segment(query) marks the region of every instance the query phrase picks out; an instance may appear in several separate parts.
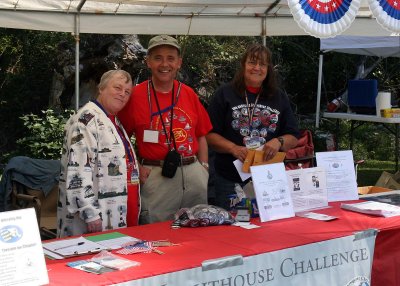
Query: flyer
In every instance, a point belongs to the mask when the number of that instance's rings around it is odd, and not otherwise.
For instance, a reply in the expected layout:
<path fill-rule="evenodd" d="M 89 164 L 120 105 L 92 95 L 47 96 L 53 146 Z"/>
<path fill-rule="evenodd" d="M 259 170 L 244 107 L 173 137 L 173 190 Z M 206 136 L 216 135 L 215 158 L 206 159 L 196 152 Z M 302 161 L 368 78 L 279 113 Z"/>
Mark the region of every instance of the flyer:
<path fill-rule="evenodd" d="M 45 262 L 35 210 L 32 208 L 18 210 L 5 212 L 0 212 L 0 247 L 1 251 L 0 260 L 0 277 L 1 285 L 43 285 L 49 283 L 48 275 Z"/>
<path fill-rule="evenodd" d="M 359 200 L 354 165 L 353 154 L 351 150 L 347 150 L 345 151 L 317 152 L 316 155 L 317 167 L 324 167 L 326 171 L 328 198 L 328 202 L 352 200 Z"/>
<path fill-rule="evenodd" d="M 327 190 L 326 185 L 326 176 L 325 169 L 321 167 L 315 167 L 313 168 L 309 168 L 292 170 L 286 171 L 288 179 L 288 184 L 290 189 L 295 213 L 319 208 L 323 208 L 328 206 Z"/>
<path fill-rule="evenodd" d="M 296 216 L 295 215 L 291 195 L 288 185 L 286 171 L 283 163 L 275 163 L 266 165 L 254 166 L 250 166 L 256 198 L 259 210 L 260 218 L 262 222 L 292 217 Z"/>

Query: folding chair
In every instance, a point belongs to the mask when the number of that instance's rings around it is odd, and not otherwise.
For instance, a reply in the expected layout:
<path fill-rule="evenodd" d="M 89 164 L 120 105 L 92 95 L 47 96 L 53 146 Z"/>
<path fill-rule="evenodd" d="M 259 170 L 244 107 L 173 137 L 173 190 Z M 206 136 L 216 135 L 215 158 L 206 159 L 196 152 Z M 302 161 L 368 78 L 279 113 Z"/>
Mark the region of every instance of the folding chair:
<path fill-rule="evenodd" d="M 287 151 L 286 156 L 284 162 L 286 170 L 290 170 L 302 168 L 309 168 L 315 166 L 315 160 L 314 147 L 312 133 L 310 130 L 305 129 L 301 130 L 300 137 L 298 143 L 296 147 Z"/>
<path fill-rule="evenodd" d="M 35 209 L 39 228 L 42 239 L 56 238 L 55 232 L 57 220 L 58 182 L 60 170 L 60 161 L 56 160 L 50 160 L 34 159 L 22 156 L 18 156 L 11 159 L 5 169 L 0 184 L 0 211 L 14 210 L 32 207 Z"/>
<path fill-rule="evenodd" d="M 54 186 L 45 198 L 43 191 L 39 190 L 30 189 L 30 188 L 16 181 L 12 181 L 11 206 L 12 209 L 20 209 L 32 207 L 35 209 L 38 224 L 42 240 L 47 239 L 56 238 L 57 209 L 58 191 L 58 184 L 54 185 Z"/>

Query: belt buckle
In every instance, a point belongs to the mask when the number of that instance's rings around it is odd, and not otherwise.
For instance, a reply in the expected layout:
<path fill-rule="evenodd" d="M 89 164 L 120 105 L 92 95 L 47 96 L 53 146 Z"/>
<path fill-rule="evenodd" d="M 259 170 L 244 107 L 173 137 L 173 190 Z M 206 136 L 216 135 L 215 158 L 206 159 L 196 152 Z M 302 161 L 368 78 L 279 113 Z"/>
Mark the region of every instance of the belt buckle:
<path fill-rule="evenodd" d="M 184 157 L 182 160 L 183 165 L 189 165 L 195 162 L 196 160 L 195 161 L 195 156 L 187 156 L 189 157 Z"/>

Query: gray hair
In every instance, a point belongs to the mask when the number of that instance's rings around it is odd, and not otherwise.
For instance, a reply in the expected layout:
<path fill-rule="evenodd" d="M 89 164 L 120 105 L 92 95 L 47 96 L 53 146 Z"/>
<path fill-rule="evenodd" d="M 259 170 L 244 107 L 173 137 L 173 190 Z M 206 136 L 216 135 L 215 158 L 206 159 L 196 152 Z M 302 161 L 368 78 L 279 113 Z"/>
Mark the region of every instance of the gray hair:
<path fill-rule="evenodd" d="M 126 83 L 132 82 L 132 80 L 131 76 L 128 72 L 118 69 L 120 70 L 110 70 L 104 73 L 102 76 L 98 85 L 98 92 L 104 89 L 112 78 L 119 76 L 126 79 Z"/>

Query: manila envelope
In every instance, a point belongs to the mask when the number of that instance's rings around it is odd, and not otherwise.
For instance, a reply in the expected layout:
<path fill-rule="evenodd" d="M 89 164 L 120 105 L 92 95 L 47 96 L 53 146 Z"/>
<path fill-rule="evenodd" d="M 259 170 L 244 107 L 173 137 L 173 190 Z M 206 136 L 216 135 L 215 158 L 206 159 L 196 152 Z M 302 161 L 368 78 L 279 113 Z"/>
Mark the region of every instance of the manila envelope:
<path fill-rule="evenodd" d="M 250 167 L 253 163 L 254 157 L 256 152 L 257 151 L 253 149 L 249 149 L 246 157 L 243 163 L 242 170 L 243 172 L 248 173 L 250 172 Z"/>
<path fill-rule="evenodd" d="M 269 164 L 275 163 L 279 163 L 284 161 L 286 154 L 285 152 L 277 152 L 275 156 L 269 160 L 265 161 L 263 161 L 264 151 L 256 151 L 255 157 L 253 162 L 253 166 Z M 258 155 L 257 152 L 260 152 Z"/>

